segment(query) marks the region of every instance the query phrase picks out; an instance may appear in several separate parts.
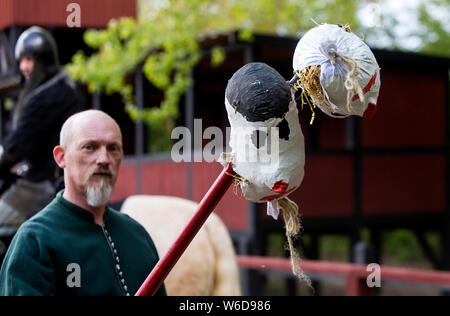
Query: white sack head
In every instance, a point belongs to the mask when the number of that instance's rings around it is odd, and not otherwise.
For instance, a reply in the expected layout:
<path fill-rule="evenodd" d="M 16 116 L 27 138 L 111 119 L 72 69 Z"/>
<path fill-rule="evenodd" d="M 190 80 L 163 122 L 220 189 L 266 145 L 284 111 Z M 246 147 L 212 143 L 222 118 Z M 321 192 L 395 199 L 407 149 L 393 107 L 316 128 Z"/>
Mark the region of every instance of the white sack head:
<path fill-rule="evenodd" d="M 305 155 L 304 148 L 304 140 L 298 118 L 298 111 L 289 85 L 277 71 L 264 63 L 250 63 L 238 70 L 229 81 L 227 86 L 225 102 L 231 127 L 230 144 L 234 171 L 241 177 L 240 185 L 242 192 L 246 199 L 256 202 L 271 202 L 286 196 L 299 187 L 303 179 Z"/>
<path fill-rule="evenodd" d="M 340 25 L 323 24 L 308 31 L 299 42 L 294 53 L 293 65 L 294 71 L 300 79 L 300 85 L 312 99 L 313 104 L 332 117 L 346 117 L 352 115 L 356 115 L 369 118 L 375 114 L 378 95 L 380 88 L 380 69 L 370 48 L 357 36 L 347 28 Z"/>

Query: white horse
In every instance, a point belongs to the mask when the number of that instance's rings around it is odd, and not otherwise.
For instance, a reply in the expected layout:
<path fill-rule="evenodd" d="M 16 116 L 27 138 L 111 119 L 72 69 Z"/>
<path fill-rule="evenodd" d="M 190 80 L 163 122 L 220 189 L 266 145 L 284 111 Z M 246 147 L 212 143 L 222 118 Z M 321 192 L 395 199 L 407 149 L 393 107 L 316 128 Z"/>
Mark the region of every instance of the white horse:
<path fill-rule="evenodd" d="M 225 225 L 217 215 L 212 213 L 167 277 L 164 282 L 168 296 L 232 296 L 241 295 L 239 271 L 233 246 L 229 233 Z M 161 259 L 182 231 L 197 209 L 197 204 L 189 200 L 166 196 L 152 196 L 138 195 L 127 198 L 121 208 L 121 212 L 127 214 L 141 224 L 148 231 L 154 242 Z"/>

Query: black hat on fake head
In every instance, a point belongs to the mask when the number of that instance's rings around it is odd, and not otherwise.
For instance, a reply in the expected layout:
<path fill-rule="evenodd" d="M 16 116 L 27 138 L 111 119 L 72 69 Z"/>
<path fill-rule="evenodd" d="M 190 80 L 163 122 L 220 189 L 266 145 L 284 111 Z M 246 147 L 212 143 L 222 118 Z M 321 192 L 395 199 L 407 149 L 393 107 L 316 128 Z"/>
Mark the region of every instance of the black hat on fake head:
<path fill-rule="evenodd" d="M 247 64 L 238 70 L 229 81 L 225 92 L 226 98 L 230 105 L 250 122 L 262 122 L 272 118 L 282 118 L 289 109 L 289 104 L 291 100 L 291 93 L 289 84 L 286 81 L 276 70 L 264 63 L 260 63 L 256 62 Z"/>
<path fill-rule="evenodd" d="M 60 64 L 57 46 L 53 36 L 46 30 L 38 26 L 34 26 L 29 28 L 20 35 L 15 47 L 15 57 L 17 62 L 19 62 L 21 57 L 26 56 L 32 56 L 38 64 L 45 68 L 49 67 L 54 68 L 58 68 Z"/>

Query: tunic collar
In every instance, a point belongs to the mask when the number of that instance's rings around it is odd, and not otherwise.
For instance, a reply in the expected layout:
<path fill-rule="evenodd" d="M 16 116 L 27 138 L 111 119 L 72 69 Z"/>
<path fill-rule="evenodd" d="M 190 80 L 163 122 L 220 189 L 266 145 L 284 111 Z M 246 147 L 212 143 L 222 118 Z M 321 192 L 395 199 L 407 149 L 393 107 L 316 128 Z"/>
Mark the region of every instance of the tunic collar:
<path fill-rule="evenodd" d="M 61 190 L 61 191 L 57 193 L 56 198 L 57 202 L 62 204 L 69 210 L 73 213 L 74 213 L 78 216 L 90 221 L 94 223 L 94 217 L 91 212 L 67 200 L 62 196 L 64 191 L 65 190 Z M 105 211 L 103 218 L 104 223 L 105 225 L 109 217 L 110 211 L 108 206 L 106 206 Z"/>

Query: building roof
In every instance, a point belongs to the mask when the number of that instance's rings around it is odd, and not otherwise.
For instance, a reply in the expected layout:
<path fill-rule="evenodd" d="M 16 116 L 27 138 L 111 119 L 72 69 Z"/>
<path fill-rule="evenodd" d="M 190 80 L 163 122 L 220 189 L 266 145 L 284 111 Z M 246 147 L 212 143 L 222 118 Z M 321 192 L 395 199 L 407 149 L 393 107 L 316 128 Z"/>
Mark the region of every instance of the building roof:
<path fill-rule="evenodd" d="M 80 8 L 81 28 L 102 28 L 106 26 L 111 19 L 128 16 L 133 17 L 137 16 L 136 0 L 78 0 L 74 1 L 68 0 L 0 0 L 0 30 L 13 26 L 24 26 L 39 25 L 45 27 L 67 27 L 67 17 L 74 11 L 67 8 L 70 3 L 74 3 L 79 4 Z"/>
<path fill-rule="evenodd" d="M 403 51 L 371 48 L 376 58 L 390 64 L 394 63 L 400 66 L 421 67 L 433 67 L 442 69 L 446 68 L 450 69 L 450 58 L 428 55 L 420 53 Z M 273 35 L 254 34 L 251 43 L 258 46 L 270 47 L 270 49 L 286 50 L 292 52 L 294 51 L 299 41 L 299 38 L 289 37 L 284 37 Z M 239 39 L 238 32 L 230 32 L 228 33 L 217 33 L 203 36 L 201 39 L 202 46 L 206 48 L 212 47 L 217 45 L 225 47 L 246 43 Z"/>

